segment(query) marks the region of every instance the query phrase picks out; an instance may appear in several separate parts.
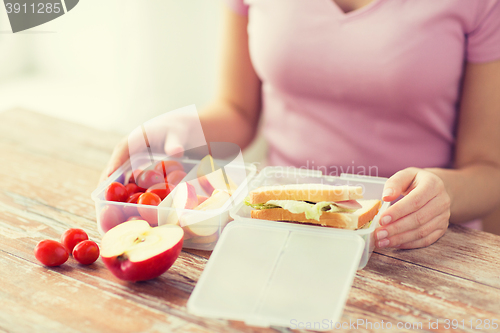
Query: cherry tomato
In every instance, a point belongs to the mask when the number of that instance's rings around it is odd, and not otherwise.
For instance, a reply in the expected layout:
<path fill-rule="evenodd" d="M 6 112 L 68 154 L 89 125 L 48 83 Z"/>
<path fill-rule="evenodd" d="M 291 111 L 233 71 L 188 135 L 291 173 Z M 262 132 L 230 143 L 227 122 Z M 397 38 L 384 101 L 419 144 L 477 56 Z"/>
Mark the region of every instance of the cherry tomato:
<path fill-rule="evenodd" d="M 138 202 L 138 198 L 144 193 L 142 192 L 138 192 L 133 194 L 128 198 L 126 202 L 129 203 L 137 204 Z"/>
<path fill-rule="evenodd" d="M 146 189 L 150 187 L 155 184 L 159 183 L 164 182 L 164 178 L 161 173 L 159 173 L 153 170 L 146 170 L 141 173 L 137 179 L 136 184 L 140 187 Z"/>
<path fill-rule="evenodd" d="M 74 250 L 73 249 L 79 242 L 83 241 L 88 240 L 88 236 L 84 230 L 76 228 L 71 228 L 64 232 L 61 237 L 61 243 L 65 246 L 69 253 L 70 253 Z"/>
<path fill-rule="evenodd" d="M 129 177 L 128 182 L 127 184 L 131 184 L 131 183 L 135 184 L 136 183 L 135 179 L 141 174 L 143 170 L 141 169 L 137 169 L 133 171 L 132 171 Z"/>
<path fill-rule="evenodd" d="M 148 192 L 140 195 L 137 201 L 138 204 L 146 205 L 150 205 L 157 206 L 160 204 L 161 200 L 161 199 L 157 194 L 149 192 Z"/>
<path fill-rule="evenodd" d="M 163 183 L 159 183 L 152 186 L 146 190 L 146 193 L 152 193 L 157 194 L 160 198 L 162 200 L 174 189 L 172 188 L 171 188 L 170 184 Z"/>
<path fill-rule="evenodd" d="M 165 183 L 169 185 L 168 186 L 170 190 L 170 192 L 172 192 L 176 186 L 176 185 L 168 183 L 168 180 L 166 176 L 165 178 Z"/>
<path fill-rule="evenodd" d="M 125 221 L 124 214 L 120 208 L 112 205 L 107 205 L 100 211 L 100 226 L 103 231 L 106 232 L 117 225 Z"/>
<path fill-rule="evenodd" d="M 61 265 L 67 261 L 69 257 L 69 253 L 67 249 L 60 243 L 56 241 L 52 240 L 41 240 L 37 245 L 34 250 L 34 252 L 36 259 L 46 266 L 57 266 Z"/>
<path fill-rule="evenodd" d="M 123 184 L 117 182 L 113 182 L 106 188 L 105 193 L 105 199 L 109 201 L 125 202 L 128 197 L 128 193 L 127 190 Z"/>
<path fill-rule="evenodd" d="M 140 192 L 145 192 L 145 189 L 143 189 L 138 186 L 134 183 L 130 183 L 125 186 L 126 190 L 127 190 L 128 196 L 129 197 L 135 193 Z"/>
<path fill-rule="evenodd" d="M 123 208 L 123 212 L 126 217 L 129 216 L 139 215 L 139 213 L 136 206 L 126 206 L 124 207 Z M 128 203 L 137 204 L 138 199 L 143 192 L 139 192 L 133 194 L 128 198 L 126 202 Z"/>
<path fill-rule="evenodd" d="M 181 163 L 176 161 L 169 160 L 167 161 L 161 161 L 156 164 L 154 168 L 154 170 L 161 174 L 163 174 L 163 177 L 165 177 L 171 172 L 175 170 L 180 170 L 184 171 L 184 167 Z"/>
<path fill-rule="evenodd" d="M 139 206 L 138 209 L 140 215 L 153 227 L 158 225 L 157 210 L 151 207 L 143 207 Z M 159 196 L 153 193 L 148 192 L 144 193 L 139 197 L 138 202 L 139 205 L 146 205 L 157 206 L 160 204 L 161 200 Z"/>
<path fill-rule="evenodd" d="M 175 170 L 173 171 L 167 175 L 167 182 L 172 185 L 177 186 L 186 175 L 186 172 L 185 172 L 181 170 Z"/>
<path fill-rule="evenodd" d="M 74 258 L 80 263 L 84 265 L 89 265 L 95 262 L 98 258 L 100 253 L 98 245 L 93 241 L 88 240 L 78 243 L 74 248 L 72 253 Z"/>

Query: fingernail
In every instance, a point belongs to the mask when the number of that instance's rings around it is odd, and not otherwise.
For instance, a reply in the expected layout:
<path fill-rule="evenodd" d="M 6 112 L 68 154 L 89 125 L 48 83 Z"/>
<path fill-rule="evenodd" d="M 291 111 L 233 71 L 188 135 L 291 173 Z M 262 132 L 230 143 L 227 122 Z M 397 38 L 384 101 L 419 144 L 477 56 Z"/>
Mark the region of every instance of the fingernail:
<path fill-rule="evenodd" d="M 390 223 L 392 219 L 393 218 L 389 215 L 385 215 L 387 216 L 382 217 L 380 221 L 381 226 L 382 225 L 386 225 Z"/>
<path fill-rule="evenodd" d="M 385 247 L 389 245 L 389 241 L 388 239 L 384 239 L 380 241 L 379 240 L 378 247 L 381 248 Z"/>
<path fill-rule="evenodd" d="M 108 178 L 113 172 L 113 170 L 112 166 L 108 166 L 106 170 L 106 174 Z"/>
<path fill-rule="evenodd" d="M 387 230 L 381 230 L 377 232 L 377 239 L 380 240 L 381 240 L 387 237 L 388 235 L 388 234 Z"/>
<path fill-rule="evenodd" d="M 394 190 L 391 188 L 387 188 L 385 189 L 384 189 L 382 197 L 384 198 L 390 196 L 392 196 L 394 194 Z"/>

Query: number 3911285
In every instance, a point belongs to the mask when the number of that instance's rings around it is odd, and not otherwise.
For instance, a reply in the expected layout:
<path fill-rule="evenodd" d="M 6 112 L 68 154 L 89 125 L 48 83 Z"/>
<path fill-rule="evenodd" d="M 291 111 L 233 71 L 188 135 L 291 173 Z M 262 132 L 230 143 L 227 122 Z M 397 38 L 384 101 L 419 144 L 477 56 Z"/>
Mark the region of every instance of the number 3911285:
<path fill-rule="evenodd" d="M 5 5 L 8 14 L 15 13 L 21 13 L 28 14 L 26 13 L 39 14 L 49 14 L 53 13 L 57 14 L 61 12 L 62 8 L 60 3 L 39 3 L 35 5 L 34 3 L 30 4 L 14 3 L 6 3 Z"/>

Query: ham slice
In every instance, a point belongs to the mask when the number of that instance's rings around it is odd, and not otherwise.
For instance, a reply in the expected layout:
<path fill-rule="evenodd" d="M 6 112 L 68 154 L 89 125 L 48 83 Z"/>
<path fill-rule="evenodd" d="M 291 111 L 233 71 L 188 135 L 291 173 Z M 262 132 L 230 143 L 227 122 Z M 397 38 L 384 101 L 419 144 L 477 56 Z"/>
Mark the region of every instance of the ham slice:
<path fill-rule="evenodd" d="M 355 200 L 347 200 L 345 201 L 339 201 L 334 203 L 337 207 L 346 209 L 355 210 L 362 208 L 362 205 Z"/>

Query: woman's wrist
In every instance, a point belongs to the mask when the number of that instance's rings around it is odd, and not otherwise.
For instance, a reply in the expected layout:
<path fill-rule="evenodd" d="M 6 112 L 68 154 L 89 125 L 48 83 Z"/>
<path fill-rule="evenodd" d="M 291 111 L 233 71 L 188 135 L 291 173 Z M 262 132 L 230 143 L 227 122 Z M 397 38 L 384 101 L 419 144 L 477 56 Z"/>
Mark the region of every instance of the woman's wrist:
<path fill-rule="evenodd" d="M 430 168 L 423 169 L 437 175 L 443 182 L 451 201 L 450 209 L 451 213 L 450 221 L 454 223 L 465 223 L 475 219 L 480 218 L 486 215 L 496 208 L 500 202 L 500 168 L 490 164 L 475 163 L 458 169 Z"/>

